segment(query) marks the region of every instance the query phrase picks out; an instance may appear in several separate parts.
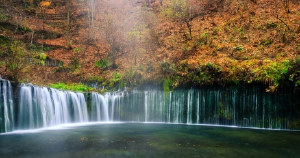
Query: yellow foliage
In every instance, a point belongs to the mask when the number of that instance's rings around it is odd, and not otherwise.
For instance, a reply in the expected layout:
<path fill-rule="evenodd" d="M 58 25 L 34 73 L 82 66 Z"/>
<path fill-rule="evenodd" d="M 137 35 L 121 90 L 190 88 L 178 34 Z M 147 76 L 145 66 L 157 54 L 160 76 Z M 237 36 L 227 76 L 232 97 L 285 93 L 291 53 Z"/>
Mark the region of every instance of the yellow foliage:
<path fill-rule="evenodd" d="M 46 8 L 50 6 L 51 4 L 51 2 L 45 1 L 41 1 L 39 5 L 41 8 Z"/>
<path fill-rule="evenodd" d="M 32 5 L 33 5 L 33 0 L 29 0 L 29 4 Z"/>

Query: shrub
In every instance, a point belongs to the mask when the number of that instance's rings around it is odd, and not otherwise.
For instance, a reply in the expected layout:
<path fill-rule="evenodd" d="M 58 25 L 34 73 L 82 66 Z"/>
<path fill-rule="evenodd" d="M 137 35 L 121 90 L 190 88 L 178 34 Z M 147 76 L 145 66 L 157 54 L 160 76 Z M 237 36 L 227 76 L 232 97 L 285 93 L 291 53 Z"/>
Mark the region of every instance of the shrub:
<path fill-rule="evenodd" d="M 107 60 L 107 58 L 103 59 L 102 61 L 102 59 L 98 61 L 95 62 L 95 66 L 97 67 L 104 68 L 108 68 L 106 67 L 110 66 L 111 63 Z"/>
<path fill-rule="evenodd" d="M 170 63 L 169 62 L 164 60 L 164 61 L 160 63 L 161 70 L 164 72 L 165 72 L 169 69 Z"/>
<path fill-rule="evenodd" d="M 284 77 L 288 72 L 289 68 L 291 68 L 290 61 L 288 60 L 286 60 L 279 62 L 267 60 L 264 60 L 264 64 L 262 67 L 256 68 L 253 72 L 254 75 L 255 73 L 255 81 L 259 81 L 267 83 L 276 87 L 280 86 L 279 85 L 279 81 L 284 78 Z"/>
<path fill-rule="evenodd" d="M 81 65 L 78 59 L 79 58 L 74 57 L 71 61 L 70 65 L 72 65 L 70 67 L 72 71 L 78 70 L 76 69 L 82 66 Z"/>
<path fill-rule="evenodd" d="M 112 78 L 110 80 L 109 87 L 113 87 L 115 83 L 120 81 L 122 79 L 122 75 L 121 74 L 117 72 L 114 72 L 110 75 L 112 75 Z"/>
<path fill-rule="evenodd" d="M 44 51 L 49 51 L 50 49 L 50 47 L 44 47 Z"/>
<path fill-rule="evenodd" d="M 241 46 L 237 46 L 235 49 L 235 50 L 240 51 L 244 50 L 243 49 L 243 47 Z"/>
<path fill-rule="evenodd" d="M 264 46 L 266 46 L 272 44 L 272 41 L 268 39 L 263 39 L 265 40 L 262 40 L 260 44 Z"/>
<path fill-rule="evenodd" d="M 177 71 L 175 67 L 175 64 L 171 64 L 167 61 L 164 61 L 160 63 L 160 65 L 161 69 L 164 74 L 169 74 L 173 72 L 176 72 Z"/>
<path fill-rule="evenodd" d="M 4 63 L 8 73 L 8 76 L 12 79 L 16 81 L 18 81 L 18 77 L 23 68 L 25 63 L 24 58 L 24 57 L 29 55 L 25 48 L 25 44 L 21 42 L 15 41 L 14 42 L 5 44 L 4 48 L 0 51 L 0 56 L 5 58 L 1 61 L 4 62 Z M 4 43 L 1 43 L 1 47 L 2 45 Z"/>
<path fill-rule="evenodd" d="M 277 27 L 277 24 L 273 22 L 267 22 L 266 27 L 266 29 L 275 28 Z"/>
<path fill-rule="evenodd" d="M 197 41 L 199 41 L 199 43 L 206 45 L 208 44 L 208 34 L 206 33 L 202 33 L 201 35 L 197 37 Z"/>
<path fill-rule="evenodd" d="M 259 29 L 263 30 L 264 28 L 260 25 L 256 28 Z"/>
<path fill-rule="evenodd" d="M 152 61 L 148 61 L 147 63 L 146 72 L 149 73 L 153 71 L 154 71 L 155 67 L 154 69 L 153 62 Z"/>

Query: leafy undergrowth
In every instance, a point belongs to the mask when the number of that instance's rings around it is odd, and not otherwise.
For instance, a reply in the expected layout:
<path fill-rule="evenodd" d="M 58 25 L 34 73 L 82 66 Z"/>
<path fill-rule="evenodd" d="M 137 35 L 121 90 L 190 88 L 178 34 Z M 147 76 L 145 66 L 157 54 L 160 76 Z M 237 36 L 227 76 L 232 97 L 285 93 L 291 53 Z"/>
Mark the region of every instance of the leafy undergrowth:
<path fill-rule="evenodd" d="M 236 60 L 227 61 L 227 67 L 223 68 L 221 65 L 213 63 L 201 63 L 196 66 L 198 67 L 192 67 L 195 65 L 192 63 L 187 63 L 187 61 L 182 61 L 180 66 L 178 67 L 179 71 L 173 75 L 174 81 L 172 84 L 176 86 L 184 83 L 191 82 L 197 85 L 212 85 L 216 84 L 220 85 L 231 84 L 240 84 L 263 83 L 273 88 L 284 87 L 298 87 L 300 82 L 299 78 L 300 74 L 299 68 L 300 62 L 300 58 L 298 57 L 294 59 L 274 60 L 265 59 L 263 60 L 248 60 L 240 62 Z"/>
<path fill-rule="evenodd" d="M 54 84 L 50 84 L 50 87 L 53 88 L 65 90 L 67 90 L 81 92 L 88 92 L 94 90 L 94 88 L 90 87 L 87 86 L 81 83 L 74 83 L 68 84 L 60 82 L 61 83 Z"/>

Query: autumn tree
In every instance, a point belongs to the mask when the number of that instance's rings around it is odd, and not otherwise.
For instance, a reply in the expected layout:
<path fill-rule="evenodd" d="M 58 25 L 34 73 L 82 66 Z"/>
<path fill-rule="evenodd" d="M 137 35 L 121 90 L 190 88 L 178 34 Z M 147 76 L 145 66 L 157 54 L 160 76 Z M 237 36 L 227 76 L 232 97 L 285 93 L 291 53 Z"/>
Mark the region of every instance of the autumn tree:
<path fill-rule="evenodd" d="M 160 44 L 160 41 L 158 33 L 158 22 L 156 14 L 153 11 L 153 10 L 145 8 L 142 8 L 140 11 L 141 16 L 141 20 L 144 25 L 145 25 L 144 38 L 143 40 L 145 44 L 145 48 L 148 53 L 148 49 L 149 50 L 156 48 L 154 47 Z"/>
<path fill-rule="evenodd" d="M 275 1 L 274 3 L 273 1 L 274 7 L 274 13 L 276 18 L 287 27 L 288 30 L 290 30 L 290 28 L 285 21 L 282 20 L 279 16 L 279 9 L 280 11 L 279 6 L 279 2 Z"/>
<path fill-rule="evenodd" d="M 142 61 L 138 61 L 138 56 L 139 58 L 140 54 L 147 53 L 155 48 L 159 43 L 159 38 L 157 33 L 156 30 L 158 22 L 155 13 L 150 9 L 146 7 L 141 7 L 133 13 L 132 12 L 131 16 L 126 19 L 126 24 L 125 24 L 127 29 L 126 31 L 126 35 L 128 43 L 127 42 L 126 46 L 130 51 L 133 56 L 134 61 L 134 65 L 136 65 Z"/>
<path fill-rule="evenodd" d="M 45 1 L 41 1 L 39 5 L 40 9 L 41 7 L 43 17 L 42 30 L 42 51 L 44 48 L 44 33 L 45 27 L 44 29 L 45 18 L 46 14 L 45 16 L 45 9 L 49 7 L 51 4 L 51 2 Z"/>
<path fill-rule="evenodd" d="M 166 5 L 163 10 L 163 14 L 169 19 L 180 22 L 181 23 L 185 23 L 188 29 L 189 33 L 189 39 L 192 39 L 192 26 L 191 21 L 197 16 L 196 13 L 196 8 L 192 5 L 190 0 L 170 0 L 172 1 L 168 1 L 167 7 Z"/>
<path fill-rule="evenodd" d="M 13 27 L 7 34 L 5 33 L 0 35 L 1 39 L 0 54 L 1 60 L 0 64 L 4 64 L 7 75 L 12 78 L 12 79 L 17 81 L 18 79 L 19 74 L 24 67 L 25 63 L 24 61 L 24 57 L 29 56 L 28 50 L 27 52 L 26 50 L 26 46 L 23 42 L 19 41 L 17 35 L 18 35 L 21 28 L 20 22 L 22 21 L 22 17 L 23 17 L 22 13 L 17 10 L 13 10 L 18 13 L 15 18 L 9 17 L 9 12 L 3 13 L 3 15 L 1 11 L 0 15 L 2 15 L 2 18 L 0 18 L 0 22 L 5 21 L 9 19 L 11 20 L 11 23 L 14 23 Z"/>
<path fill-rule="evenodd" d="M 116 53 L 120 48 L 119 40 L 121 39 L 121 35 L 120 31 L 121 29 L 121 25 L 116 24 L 116 22 L 112 16 L 113 15 L 107 15 L 106 19 L 105 20 L 103 25 L 104 37 L 109 46 L 109 56 L 111 56 L 112 64 L 112 68 L 117 68 L 117 66 L 115 62 L 116 57 Z"/>
<path fill-rule="evenodd" d="M 88 11 L 88 18 L 89 34 L 89 41 L 93 41 L 95 36 L 95 32 L 94 34 L 95 28 L 95 13 L 96 7 L 95 0 L 89 0 L 91 1 L 87 1 Z"/>
<path fill-rule="evenodd" d="M 141 53 L 145 52 L 145 49 L 141 48 L 138 47 L 141 45 L 142 31 L 144 31 L 145 27 L 145 26 L 140 24 L 140 25 L 137 26 L 130 31 L 127 32 L 127 33 L 129 37 L 130 45 L 132 48 L 132 50 L 134 54 L 134 65 L 138 64 L 137 63 L 137 56 L 140 52 Z"/>
<path fill-rule="evenodd" d="M 11 41 L 11 42 L 8 48 L 5 52 L 0 52 L 0 55 L 5 57 L 3 63 L 4 61 L 6 69 L 8 73 L 8 74 L 12 79 L 17 81 L 18 79 L 19 74 L 24 67 L 25 63 L 24 61 L 24 57 L 28 55 L 28 53 L 26 50 L 26 45 L 20 42 L 16 41 Z"/>

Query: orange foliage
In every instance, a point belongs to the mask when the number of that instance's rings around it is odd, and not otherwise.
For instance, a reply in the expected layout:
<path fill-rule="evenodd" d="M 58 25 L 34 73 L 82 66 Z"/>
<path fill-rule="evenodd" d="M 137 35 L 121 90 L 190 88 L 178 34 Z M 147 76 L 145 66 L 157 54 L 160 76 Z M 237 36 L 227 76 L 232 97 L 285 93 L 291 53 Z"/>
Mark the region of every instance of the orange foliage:
<path fill-rule="evenodd" d="M 51 2 L 47 1 L 41 1 L 39 5 L 41 8 L 48 8 L 51 4 Z"/>

